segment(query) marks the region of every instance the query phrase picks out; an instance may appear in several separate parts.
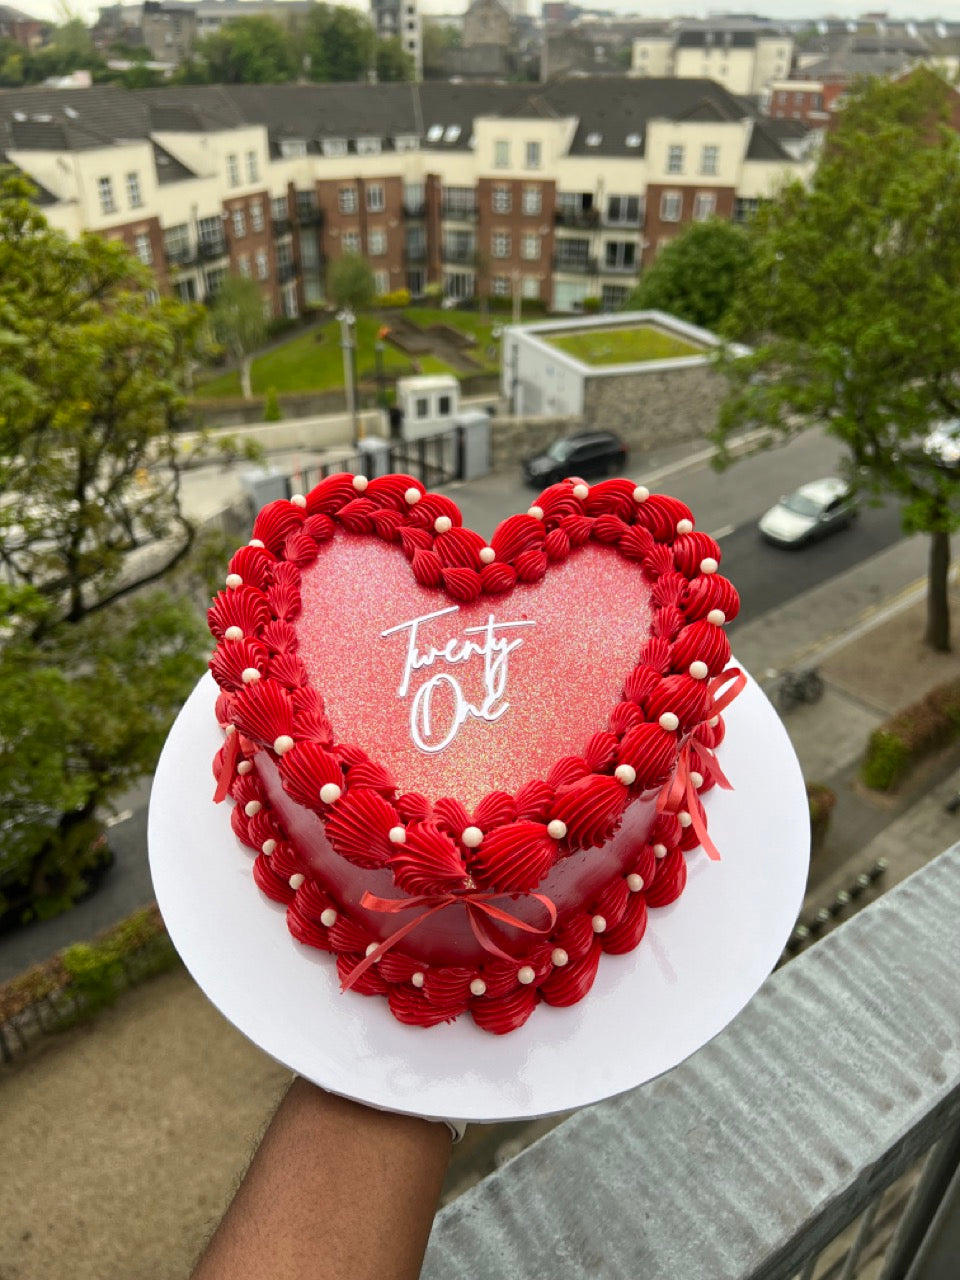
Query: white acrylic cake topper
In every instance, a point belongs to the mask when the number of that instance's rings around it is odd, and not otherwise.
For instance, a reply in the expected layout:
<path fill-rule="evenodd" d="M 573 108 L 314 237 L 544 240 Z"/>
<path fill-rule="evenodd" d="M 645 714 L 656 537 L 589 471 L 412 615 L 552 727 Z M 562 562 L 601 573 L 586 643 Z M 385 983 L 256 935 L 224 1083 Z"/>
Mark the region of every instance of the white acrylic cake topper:
<path fill-rule="evenodd" d="M 421 1115 L 493 1122 L 541 1116 L 593 1103 L 646 1082 L 676 1065 L 722 1030 L 752 997 L 776 963 L 801 906 L 809 858 L 809 819 L 803 779 L 786 731 L 758 686 L 752 680 L 725 714 L 727 733 L 719 754 L 734 791 L 711 790 L 704 798 L 709 827 L 723 860 L 711 863 L 701 851 L 688 855 L 689 880 L 681 897 L 667 908 L 651 909 L 646 934 L 635 952 L 602 958 L 594 986 L 583 1001 L 567 1009 L 539 1006 L 524 1026 L 502 1038 L 480 1031 L 465 1014 L 452 1024 L 426 1029 L 402 1025 L 393 1018 L 384 999 L 341 992 L 332 956 L 294 941 L 287 928 L 284 909 L 261 894 L 252 878 L 253 853 L 237 840 L 230 827 L 229 803 L 213 805 L 212 758 L 224 740 L 213 715 L 218 688 L 209 674 L 202 679 L 172 728 L 155 776 L 149 819 L 150 860 L 157 898 L 171 937 L 194 978 L 222 1013 L 271 1056 L 329 1090 L 382 1109 Z"/>
<path fill-rule="evenodd" d="M 381 632 L 381 640 L 404 631 L 409 631 L 402 679 L 396 694 L 401 699 L 408 697 L 413 674 L 441 662 L 453 667 L 476 657 L 483 658 L 483 700 L 478 707 L 468 701 L 457 678 L 444 669 L 425 680 L 416 691 L 410 707 L 409 722 L 412 741 L 419 750 L 428 754 L 441 752 L 454 741 L 460 729 L 470 717 L 495 724 L 510 707 L 505 697 L 509 656 L 524 643 L 522 635 L 512 639 L 498 633 L 508 630 L 535 626 L 534 620 L 497 622 L 492 612 L 484 625 L 464 628 L 463 636 L 483 636 L 482 643 L 454 636 L 439 648 L 431 646 L 421 651 L 418 644 L 420 626 L 425 623 L 459 611 L 459 606 L 455 605 L 400 623 Z M 454 699 L 448 721 L 444 731 L 435 729 L 434 695 L 441 686 L 445 686 Z"/>

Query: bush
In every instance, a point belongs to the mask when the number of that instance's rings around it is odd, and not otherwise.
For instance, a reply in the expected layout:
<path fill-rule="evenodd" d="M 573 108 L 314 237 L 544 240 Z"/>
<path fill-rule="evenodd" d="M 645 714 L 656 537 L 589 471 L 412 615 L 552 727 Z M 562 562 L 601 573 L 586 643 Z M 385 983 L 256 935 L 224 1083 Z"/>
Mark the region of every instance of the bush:
<path fill-rule="evenodd" d="M 808 782 L 806 789 L 810 819 L 812 852 L 817 854 L 824 845 L 837 797 L 832 789 L 822 784 Z"/>
<path fill-rule="evenodd" d="M 423 298 L 437 301 L 443 297 L 443 287 L 441 282 L 431 282 L 426 285 L 423 291 Z"/>
<path fill-rule="evenodd" d="M 894 789 L 920 761 L 960 736 L 960 679 L 956 679 L 932 689 L 918 702 L 900 711 L 871 734 L 861 769 L 861 779 L 865 785 L 875 790 L 886 791 Z"/>
<path fill-rule="evenodd" d="M 582 309 L 584 314 L 597 314 L 601 311 L 602 302 L 601 298 L 596 296 L 588 296 L 583 298 L 582 303 Z"/>
<path fill-rule="evenodd" d="M 267 392 L 264 404 L 263 416 L 265 422 L 275 422 L 279 421 L 283 418 L 282 411 L 277 396 L 277 392 L 275 387 L 270 387 Z"/>
<path fill-rule="evenodd" d="M 277 338 L 285 335 L 300 327 L 300 319 L 282 316 L 273 318 L 267 322 L 266 329 L 266 333 L 269 338 Z"/>
<path fill-rule="evenodd" d="M 381 295 L 377 298 L 378 305 L 389 308 L 390 307 L 400 308 L 408 306 L 411 300 L 411 295 L 409 289 L 405 288 L 400 288 Z"/>

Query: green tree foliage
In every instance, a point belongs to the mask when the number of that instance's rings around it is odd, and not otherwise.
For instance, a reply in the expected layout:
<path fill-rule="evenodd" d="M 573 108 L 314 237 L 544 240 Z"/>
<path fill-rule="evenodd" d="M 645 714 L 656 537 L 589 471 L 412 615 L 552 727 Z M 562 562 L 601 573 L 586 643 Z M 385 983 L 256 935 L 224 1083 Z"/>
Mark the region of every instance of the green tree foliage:
<path fill-rule="evenodd" d="M 274 83 L 291 81 L 297 75 L 297 55 L 289 30 L 270 16 L 252 15 L 230 19 L 216 32 L 197 44 L 192 61 L 193 68 L 208 82 L 225 84 Z"/>
<path fill-rule="evenodd" d="M 223 282 L 211 312 L 211 322 L 218 341 L 228 348 L 241 365 L 241 386 L 245 399 L 252 399 L 251 378 L 252 353 L 264 342 L 267 331 L 263 296 L 257 283 L 251 279 L 239 276 L 230 276 Z"/>
<path fill-rule="evenodd" d="M 376 53 L 377 37 L 367 18 L 356 9 L 319 3 L 311 6 L 302 26 L 302 45 L 307 73 L 310 79 L 317 82 L 338 81 L 356 81 L 364 79 L 374 66 Z"/>
<path fill-rule="evenodd" d="M 949 535 L 960 527 L 959 477 L 925 452 L 921 443 L 935 422 L 960 417 L 960 137 L 945 123 L 952 93 L 936 74 L 922 69 L 901 82 L 873 81 L 861 86 L 841 112 L 809 187 L 790 185 L 777 202 L 761 210 L 753 228 L 753 254 L 727 321 L 731 335 L 753 345 L 753 354 L 724 362 L 731 384 L 714 437 L 722 452 L 730 431 L 750 425 L 769 428 L 771 435 L 786 435 L 818 422 L 846 446 L 849 476 L 865 494 L 894 495 L 900 500 L 905 531 L 931 534 L 926 642 L 937 650 L 949 649 L 947 586 Z"/>
<path fill-rule="evenodd" d="M 738 281 L 750 261 L 750 242 L 744 231 L 729 222 L 715 219 L 693 224 L 664 248 L 645 272 L 627 304 L 631 308 L 662 310 L 687 322 L 713 329 L 729 310 Z"/>
<path fill-rule="evenodd" d="M 366 260 L 355 254 L 345 254 L 331 265 L 328 275 L 328 291 L 333 302 L 339 307 L 348 307 L 355 311 L 361 310 L 370 306 L 375 297 L 375 282 L 373 273 Z"/>
<path fill-rule="evenodd" d="M 397 37 L 379 40 L 376 47 L 375 71 L 378 82 L 413 81 L 415 74 L 415 66 L 413 57 L 403 49 L 401 40 Z"/>
<path fill-rule="evenodd" d="M 460 30 L 456 27 L 430 21 L 425 18 L 422 29 L 422 56 L 425 75 L 442 76 L 449 74 L 448 55 L 449 51 L 461 47 L 462 39 Z"/>

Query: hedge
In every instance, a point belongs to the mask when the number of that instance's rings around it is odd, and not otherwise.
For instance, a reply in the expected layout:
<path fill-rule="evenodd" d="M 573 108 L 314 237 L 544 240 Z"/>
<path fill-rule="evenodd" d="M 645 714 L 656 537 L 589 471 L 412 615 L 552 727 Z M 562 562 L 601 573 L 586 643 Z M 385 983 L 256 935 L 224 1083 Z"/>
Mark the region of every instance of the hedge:
<path fill-rule="evenodd" d="M 875 730 L 870 736 L 861 769 L 861 779 L 866 786 L 879 791 L 894 790 L 918 763 L 960 736 L 960 679 L 954 679 L 932 689 L 919 701 L 903 709 Z"/>
<path fill-rule="evenodd" d="M 822 784 L 808 782 L 806 789 L 810 819 L 812 852 L 817 853 L 823 847 L 837 799 L 836 793 L 830 788 Z"/>

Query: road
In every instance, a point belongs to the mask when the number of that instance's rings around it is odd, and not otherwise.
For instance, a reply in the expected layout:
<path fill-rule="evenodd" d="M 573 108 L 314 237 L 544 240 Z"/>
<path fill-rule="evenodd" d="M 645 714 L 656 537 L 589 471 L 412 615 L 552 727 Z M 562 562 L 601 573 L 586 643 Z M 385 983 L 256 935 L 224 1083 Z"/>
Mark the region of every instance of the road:
<path fill-rule="evenodd" d="M 721 476 L 711 470 L 708 451 L 685 447 L 663 450 L 643 460 L 632 459 L 631 474 L 654 489 L 670 492 L 686 501 L 696 514 L 699 527 L 719 538 L 727 571 L 741 592 L 742 612 L 737 625 L 758 618 L 814 586 L 843 572 L 898 540 L 900 532 L 896 510 L 891 506 L 863 510 L 854 528 L 800 551 L 781 550 L 761 543 L 756 532 L 756 518 L 781 495 L 804 481 L 836 472 L 839 448 L 819 433 L 810 432 L 785 446 L 743 458 Z M 108 837 L 118 859 L 100 892 L 65 916 L 30 926 L 0 941 L 0 982 L 73 941 L 89 937 L 153 898 L 146 858 L 146 810 L 149 785 L 147 781 L 126 798 Z M 535 496 L 516 474 L 449 486 L 446 491 L 460 503 L 466 523 L 487 536 L 509 514 L 527 509 Z M 218 470 L 207 475 L 202 485 L 204 506 L 215 493 Z M 223 475 L 224 494 L 236 492 L 236 475 Z"/>

